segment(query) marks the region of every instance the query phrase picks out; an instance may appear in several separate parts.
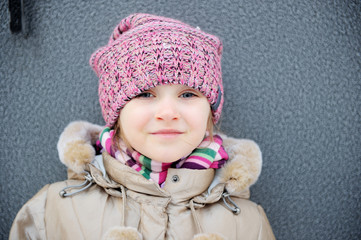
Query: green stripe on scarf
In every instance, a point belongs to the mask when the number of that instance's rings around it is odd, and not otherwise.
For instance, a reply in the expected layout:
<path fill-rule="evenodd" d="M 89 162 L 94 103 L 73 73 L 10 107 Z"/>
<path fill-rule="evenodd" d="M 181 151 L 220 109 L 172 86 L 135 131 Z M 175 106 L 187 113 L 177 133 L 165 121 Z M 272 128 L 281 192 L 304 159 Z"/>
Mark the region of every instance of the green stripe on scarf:
<path fill-rule="evenodd" d="M 150 175 L 152 171 L 149 169 L 148 169 L 144 166 L 141 167 L 142 170 L 140 172 L 146 179 L 150 179 Z"/>
<path fill-rule="evenodd" d="M 103 136 L 103 135 L 105 132 L 109 132 L 112 130 L 108 127 L 106 127 L 101 133 L 100 138 L 99 139 L 101 143 Z"/>
<path fill-rule="evenodd" d="M 139 158 L 139 162 L 144 166 L 149 169 L 152 169 L 151 163 L 152 161 L 151 159 L 143 155 L 142 154 Z"/>
<path fill-rule="evenodd" d="M 193 156 L 199 156 L 209 159 L 207 160 L 211 160 L 215 158 L 216 154 L 217 153 L 213 150 L 208 148 L 198 148 L 190 155 Z"/>

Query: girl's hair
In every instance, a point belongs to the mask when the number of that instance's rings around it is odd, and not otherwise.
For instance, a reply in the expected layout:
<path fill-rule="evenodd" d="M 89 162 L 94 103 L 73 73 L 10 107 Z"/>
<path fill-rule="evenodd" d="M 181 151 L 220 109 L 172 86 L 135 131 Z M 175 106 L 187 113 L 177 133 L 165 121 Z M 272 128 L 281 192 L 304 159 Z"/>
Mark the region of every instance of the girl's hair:
<path fill-rule="evenodd" d="M 116 145 L 114 146 L 118 149 L 120 149 L 120 140 L 122 140 L 125 144 L 128 149 L 132 149 L 131 145 L 129 143 L 125 137 L 124 134 L 121 129 L 122 129 L 119 118 L 118 119 L 114 126 L 114 133 L 112 139 L 113 146 Z"/>
<path fill-rule="evenodd" d="M 122 131 L 122 127 L 120 123 L 119 117 L 114 126 L 114 133 L 112 138 L 113 146 L 116 145 L 114 146 L 118 149 L 120 149 L 120 145 L 119 144 L 121 139 L 123 141 L 128 149 L 132 149 L 131 145 L 130 144 L 127 140 Z M 214 127 L 213 115 L 211 111 L 210 112 L 207 121 L 207 130 L 210 137 L 210 139 L 213 143 L 213 137 Z"/>

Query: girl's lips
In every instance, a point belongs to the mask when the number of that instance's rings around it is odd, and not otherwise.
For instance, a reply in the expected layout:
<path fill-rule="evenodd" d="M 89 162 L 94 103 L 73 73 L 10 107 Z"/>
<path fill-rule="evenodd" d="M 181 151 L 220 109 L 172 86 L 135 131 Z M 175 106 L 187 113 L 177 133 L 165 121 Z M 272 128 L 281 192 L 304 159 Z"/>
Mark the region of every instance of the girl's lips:
<path fill-rule="evenodd" d="M 151 132 L 151 134 L 157 136 L 167 138 L 172 138 L 180 135 L 184 133 L 184 132 L 178 130 L 172 129 L 161 129 L 163 130 L 154 131 L 156 132 Z"/>
<path fill-rule="evenodd" d="M 183 132 L 173 129 L 161 129 L 163 130 L 159 130 L 151 133 L 152 134 L 182 134 Z"/>

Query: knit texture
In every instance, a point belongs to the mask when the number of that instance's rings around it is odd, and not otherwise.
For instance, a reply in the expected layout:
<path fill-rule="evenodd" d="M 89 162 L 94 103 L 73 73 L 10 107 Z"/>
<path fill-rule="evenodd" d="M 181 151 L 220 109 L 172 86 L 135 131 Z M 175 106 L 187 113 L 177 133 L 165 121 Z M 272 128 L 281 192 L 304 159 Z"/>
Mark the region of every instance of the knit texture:
<path fill-rule="evenodd" d="M 182 84 L 200 91 L 206 96 L 211 106 L 215 123 L 220 118 L 223 102 L 223 92 L 221 66 L 222 43 L 217 37 L 173 19 L 146 14 L 134 14 L 122 20 L 114 30 L 107 45 L 97 50 L 90 58 L 90 64 L 100 79 L 98 93 L 103 116 L 108 126 L 112 127 L 117 119 L 121 108 L 131 99 L 140 93 L 155 86 L 165 84 Z"/>
<path fill-rule="evenodd" d="M 217 135 L 213 136 L 213 141 L 211 141 L 210 136 L 206 137 L 194 151 L 189 155 L 175 162 L 167 163 L 158 162 L 153 160 L 132 149 L 127 148 L 123 141 L 118 144 L 113 143 L 113 137 L 115 132 L 108 127 L 106 127 L 100 135 L 100 140 L 96 143 L 99 147 L 109 153 L 113 157 L 124 164 L 132 168 L 142 174 L 146 179 L 150 179 L 159 184 L 161 184 L 166 180 L 168 168 L 206 169 L 211 168 L 217 169 L 222 167 L 228 159 L 228 155 L 222 145 L 222 138 Z"/>

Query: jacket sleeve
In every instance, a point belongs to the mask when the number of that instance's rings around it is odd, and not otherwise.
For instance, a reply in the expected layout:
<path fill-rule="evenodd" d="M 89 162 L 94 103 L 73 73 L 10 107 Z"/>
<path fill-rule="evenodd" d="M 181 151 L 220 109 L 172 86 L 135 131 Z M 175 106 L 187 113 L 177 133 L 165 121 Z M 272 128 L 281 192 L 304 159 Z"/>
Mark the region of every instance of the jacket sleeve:
<path fill-rule="evenodd" d="M 257 205 L 260 214 L 261 220 L 261 225 L 258 237 L 259 240 L 272 239 L 272 240 L 276 238 L 275 237 L 273 233 L 272 229 L 265 213 L 263 209 L 259 204 L 258 207 Z"/>
<path fill-rule="evenodd" d="M 46 239 L 45 222 L 44 218 L 46 201 L 47 197 L 47 192 L 49 185 L 46 185 L 32 198 L 21 208 L 16 217 L 12 225 L 10 232 L 9 238 L 10 240 L 21 239 Z"/>

